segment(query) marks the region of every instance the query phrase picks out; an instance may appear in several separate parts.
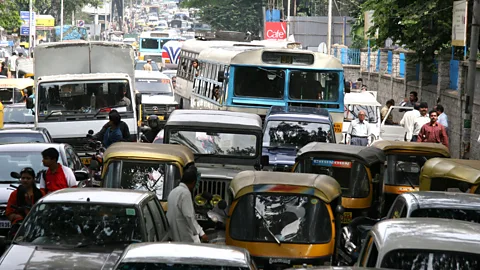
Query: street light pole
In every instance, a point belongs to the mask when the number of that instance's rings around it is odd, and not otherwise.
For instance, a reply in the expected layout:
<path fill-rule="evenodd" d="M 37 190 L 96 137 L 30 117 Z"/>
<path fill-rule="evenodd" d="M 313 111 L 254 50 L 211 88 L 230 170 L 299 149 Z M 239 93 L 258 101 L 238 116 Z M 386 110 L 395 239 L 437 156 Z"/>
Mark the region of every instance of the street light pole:
<path fill-rule="evenodd" d="M 29 56 L 27 57 L 30 57 L 32 52 L 32 33 L 35 33 L 35 29 L 33 29 L 33 0 L 30 0 L 29 3 Z"/>
<path fill-rule="evenodd" d="M 287 5 L 287 31 L 286 29 L 287 33 L 287 40 L 290 34 L 290 20 L 291 4 L 291 0 L 288 0 Z"/>
<path fill-rule="evenodd" d="M 328 17 L 327 42 L 327 52 L 329 55 L 331 50 L 332 36 L 332 0 L 329 0 L 328 5 Z"/>
<path fill-rule="evenodd" d="M 60 17 L 61 15 L 60 22 L 61 20 L 60 33 L 60 41 L 63 41 L 63 28 L 64 26 L 63 21 L 64 5 L 64 0 L 61 0 L 61 13 Z"/>

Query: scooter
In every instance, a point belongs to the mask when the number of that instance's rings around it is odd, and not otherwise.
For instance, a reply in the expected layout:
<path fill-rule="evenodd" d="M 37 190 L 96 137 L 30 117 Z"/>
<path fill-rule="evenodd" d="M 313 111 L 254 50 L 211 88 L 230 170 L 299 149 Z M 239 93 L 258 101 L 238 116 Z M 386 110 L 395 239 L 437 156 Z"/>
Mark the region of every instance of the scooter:
<path fill-rule="evenodd" d="M 103 169 L 103 155 L 106 150 L 102 143 L 102 142 L 93 139 L 94 130 L 89 130 L 87 135 L 88 143 L 83 146 L 84 150 L 88 152 L 95 152 L 87 155 L 91 156 L 90 166 L 89 164 L 88 168 L 91 176 L 89 180 L 83 182 L 78 186 L 85 187 L 98 187 L 100 186 L 102 167 Z"/>

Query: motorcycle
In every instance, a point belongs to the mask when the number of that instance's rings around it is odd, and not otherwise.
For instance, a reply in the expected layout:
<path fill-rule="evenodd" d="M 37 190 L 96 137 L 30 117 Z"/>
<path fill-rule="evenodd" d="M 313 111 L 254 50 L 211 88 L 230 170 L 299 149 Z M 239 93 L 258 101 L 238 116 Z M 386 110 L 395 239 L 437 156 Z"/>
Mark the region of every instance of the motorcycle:
<path fill-rule="evenodd" d="M 87 155 L 90 156 L 91 160 L 88 168 L 91 176 L 89 180 L 83 182 L 78 186 L 85 187 L 97 187 L 101 186 L 101 174 L 103 166 L 103 155 L 106 150 L 101 141 L 98 141 L 93 138 L 94 131 L 89 129 L 87 136 L 87 144 L 84 145 L 84 150 L 87 151 Z"/>

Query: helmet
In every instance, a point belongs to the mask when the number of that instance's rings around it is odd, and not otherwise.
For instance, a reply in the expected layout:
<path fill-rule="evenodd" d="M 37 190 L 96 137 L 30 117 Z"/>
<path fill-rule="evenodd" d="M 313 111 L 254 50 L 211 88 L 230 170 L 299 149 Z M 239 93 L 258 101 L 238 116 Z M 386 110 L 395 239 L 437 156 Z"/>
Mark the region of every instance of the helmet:
<path fill-rule="evenodd" d="M 158 128 L 160 124 L 159 121 L 158 116 L 156 115 L 151 115 L 150 117 L 149 115 L 148 121 L 148 123 L 147 121 L 149 127 L 153 129 Z"/>

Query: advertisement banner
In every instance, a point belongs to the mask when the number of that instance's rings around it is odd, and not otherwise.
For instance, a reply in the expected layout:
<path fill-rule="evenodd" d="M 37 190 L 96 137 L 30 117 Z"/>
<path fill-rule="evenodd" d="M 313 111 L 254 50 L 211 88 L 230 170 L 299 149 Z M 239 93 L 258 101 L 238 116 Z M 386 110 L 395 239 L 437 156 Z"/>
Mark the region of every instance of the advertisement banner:
<path fill-rule="evenodd" d="M 467 0 L 462 0 L 460 1 L 453 1 L 453 8 L 452 31 L 452 46 L 466 46 L 467 26 Z"/>
<path fill-rule="evenodd" d="M 267 40 L 285 40 L 287 39 L 287 35 L 286 31 L 287 27 L 287 22 L 267 22 L 265 23 L 264 32 L 264 39 Z"/>

